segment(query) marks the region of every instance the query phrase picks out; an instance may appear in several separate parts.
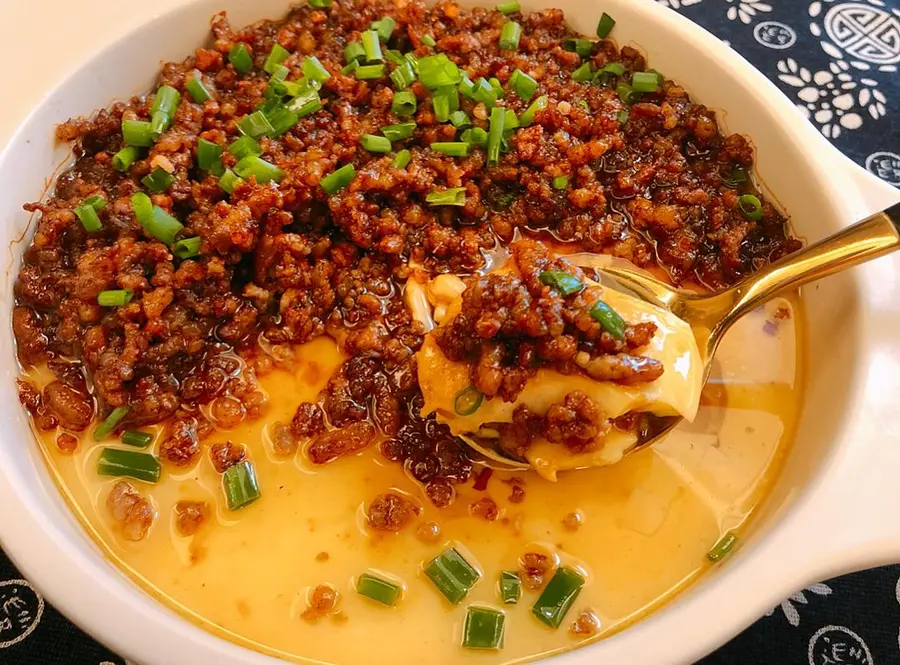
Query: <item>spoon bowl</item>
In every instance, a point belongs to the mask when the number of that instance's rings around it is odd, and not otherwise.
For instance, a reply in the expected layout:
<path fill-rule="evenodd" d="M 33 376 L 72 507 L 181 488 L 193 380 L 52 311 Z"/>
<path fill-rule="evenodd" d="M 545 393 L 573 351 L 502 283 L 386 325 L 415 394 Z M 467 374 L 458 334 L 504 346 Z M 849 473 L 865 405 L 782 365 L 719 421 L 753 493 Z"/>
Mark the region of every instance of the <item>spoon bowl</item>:
<path fill-rule="evenodd" d="M 709 379 L 715 353 L 723 336 L 738 319 L 774 298 L 808 283 L 900 249 L 900 203 L 891 207 L 775 262 L 748 276 L 727 289 L 711 294 L 697 294 L 675 288 L 656 279 L 642 271 L 615 265 L 600 268 L 605 281 L 613 282 L 614 288 L 630 292 L 649 303 L 669 311 L 690 325 L 696 341 L 702 363 L 701 381 L 704 386 Z M 499 470 L 528 470 L 532 467 L 525 461 L 511 456 L 498 445 L 498 440 L 471 436 L 459 436 L 477 455 L 477 460 Z M 628 455 L 652 445 L 664 438 L 684 420 L 677 416 L 659 419 L 651 434 L 626 451 Z"/>

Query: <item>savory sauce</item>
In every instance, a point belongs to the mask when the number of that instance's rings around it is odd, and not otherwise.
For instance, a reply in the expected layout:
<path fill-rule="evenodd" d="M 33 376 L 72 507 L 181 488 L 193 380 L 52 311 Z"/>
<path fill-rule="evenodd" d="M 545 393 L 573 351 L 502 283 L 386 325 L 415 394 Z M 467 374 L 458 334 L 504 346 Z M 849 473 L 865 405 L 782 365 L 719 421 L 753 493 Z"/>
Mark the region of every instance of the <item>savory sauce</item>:
<path fill-rule="evenodd" d="M 323 337 L 297 348 L 292 370 L 278 369 L 259 380 L 268 396 L 266 417 L 213 433 L 204 443 L 202 461 L 187 470 L 169 468 L 155 487 L 133 481 L 141 493 L 152 498 L 157 515 L 147 536 L 137 543 L 123 539 L 107 512 L 105 500 L 115 480 L 96 473 L 100 445 L 86 433 L 74 455 L 59 452 L 53 431 L 39 435 L 44 456 L 68 502 L 108 557 L 156 598 L 206 628 L 240 644 L 299 662 L 392 664 L 398 662 L 459 663 L 512 663 L 576 647 L 587 641 L 570 635 L 568 627 L 583 609 L 591 608 L 601 622 L 595 640 L 615 632 L 667 601 L 711 566 L 705 554 L 728 530 L 740 534 L 762 499 L 792 438 L 802 397 L 802 322 L 799 298 L 791 295 L 747 316 L 725 337 L 695 423 L 682 426 L 666 440 L 611 467 L 564 473 L 556 484 L 526 473 L 524 503 L 510 503 L 509 474 L 494 473 L 483 492 L 470 483 L 457 486 L 457 501 L 438 511 L 400 465 L 384 460 L 375 447 L 314 469 L 300 451 L 288 459 L 275 456 L 268 432 L 275 422 L 288 422 L 299 401 L 313 401 L 343 357 L 331 340 Z M 587 583 L 559 630 L 551 630 L 537 622 L 530 611 L 538 593 L 526 590 L 518 604 L 502 606 L 506 619 L 504 649 L 488 653 L 467 651 L 459 647 L 466 606 L 478 602 L 498 607 L 497 580 L 501 570 L 516 568 L 519 557 L 534 543 L 554 552 L 561 562 L 585 571 Z M 238 513 L 226 510 L 218 475 L 206 452 L 210 444 L 228 440 L 246 445 L 258 475 L 263 497 Z M 421 566 L 450 545 L 455 545 L 484 574 L 463 603 L 452 608 L 424 575 Z M 368 530 L 363 506 L 389 488 L 413 497 L 422 509 L 415 523 L 395 535 Z M 384 607 L 355 593 L 355 578 L 372 568 L 404 581 L 403 597 L 395 608 Z M 207 501 L 215 515 L 192 538 L 177 535 L 172 508 L 179 499 Z M 340 594 L 336 611 L 314 622 L 302 618 L 311 588 L 327 583 Z M 491 521 L 469 514 L 469 504 L 488 495 L 500 509 L 498 519 Z M 417 537 L 417 527 L 435 521 L 441 532 L 432 543 Z M 49 370 L 35 369 L 29 377 L 41 387 L 49 380 Z M 370 648 L 375 630 L 380 648 Z M 149 452 L 160 446 L 158 431 Z"/>

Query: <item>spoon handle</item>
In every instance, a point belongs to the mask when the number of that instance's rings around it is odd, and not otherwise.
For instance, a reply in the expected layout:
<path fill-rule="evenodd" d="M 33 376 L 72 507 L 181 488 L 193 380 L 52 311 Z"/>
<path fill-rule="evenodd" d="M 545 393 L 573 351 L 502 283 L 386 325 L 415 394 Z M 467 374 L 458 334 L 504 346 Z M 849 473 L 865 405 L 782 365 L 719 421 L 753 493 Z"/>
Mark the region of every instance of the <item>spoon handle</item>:
<path fill-rule="evenodd" d="M 900 203 L 893 206 L 820 241 L 798 251 L 772 264 L 749 276 L 724 293 L 730 302 L 729 311 L 720 322 L 717 338 L 737 319 L 776 296 L 811 282 L 891 252 L 900 248 Z"/>

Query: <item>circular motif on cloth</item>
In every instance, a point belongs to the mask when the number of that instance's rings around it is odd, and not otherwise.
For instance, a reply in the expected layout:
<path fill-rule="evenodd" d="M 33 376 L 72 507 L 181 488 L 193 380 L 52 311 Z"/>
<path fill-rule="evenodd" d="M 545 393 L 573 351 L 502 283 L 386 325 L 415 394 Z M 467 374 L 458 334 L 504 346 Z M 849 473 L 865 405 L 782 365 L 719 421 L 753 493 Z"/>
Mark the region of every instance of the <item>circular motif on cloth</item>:
<path fill-rule="evenodd" d="M 878 151 L 871 154 L 866 158 L 865 165 L 869 171 L 889 184 L 897 186 L 900 186 L 900 155 L 886 151 Z M 898 582 L 898 593 L 900 593 L 900 582 Z M 897 599 L 900 600 L 900 594 Z"/>
<path fill-rule="evenodd" d="M 759 23 L 754 27 L 753 34 L 757 42 L 769 48 L 780 50 L 788 49 L 796 43 L 797 39 L 797 34 L 789 25 L 775 21 L 764 21 Z"/>
<path fill-rule="evenodd" d="M 22 579 L 15 579 L 0 582 L 0 649 L 4 649 L 20 643 L 31 635 L 40 623 L 44 610 L 44 600 L 28 582 Z"/>
<path fill-rule="evenodd" d="M 848 628 L 841 626 L 828 625 L 818 630 L 810 639 L 808 651 L 808 665 L 874 665 L 874 661 L 868 646 L 860 636 Z"/>
<path fill-rule="evenodd" d="M 889 11 L 868 4 L 856 3 L 835 4 L 827 13 L 824 20 L 824 28 L 832 43 L 851 57 L 877 65 L 888 65 L 900 62 L 900 19 Z"/>

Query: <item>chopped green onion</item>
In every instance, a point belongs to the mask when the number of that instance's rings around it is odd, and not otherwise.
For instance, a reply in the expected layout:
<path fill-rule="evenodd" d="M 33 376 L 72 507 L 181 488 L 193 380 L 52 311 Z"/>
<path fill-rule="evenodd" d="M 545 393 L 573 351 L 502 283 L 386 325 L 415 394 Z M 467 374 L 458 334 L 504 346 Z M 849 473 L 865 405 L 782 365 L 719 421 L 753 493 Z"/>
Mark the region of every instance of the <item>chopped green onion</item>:
<path fill-rule="evenodd" d="M 483 403 L 484 395 L 475 388 L 474 386 L 470 385 L 457 393 L 454 398 L 454 410 L 458 416 L 467 416 L 471 415 L 477 411 Z"/>
<path fill-rule="evenodd" d="M 504 128 L 504 133 L 511 133 L 511 129 L 512 130 L 519 127 L 519 121 L 515 113 L 512 109 L 505 109 Z"/>
<path fill-rule="evenodd" d="M 515 69 L 509 80 L 509 85 L 517 95 L 521 99 L 526 102 L 530 101 L 537 89 L 537 83 L 535 79 L 518 69 Z"/>
<path fill-rule="evenodd" d="M 391 141 L 386 137 L 367 134 L 360 135 L 359 141 L 360 145 L 367 151 L 375 153 L 387 153 L 391 152 Z"/>
<path fill-rule="evenodd" d="M 151 131 L 156 139 L 163 133 L 166 131 L 171 124 L 171 118 L 165 112 L 158 111 L 151 116 Z"/>
<path fill-rule="evenodd" d="M 296 112 L 283 106 L 280 106 L 271 112 L 266 114 L 266 116 L 273 130 L 268 134 L 272 137 L 277 137 L 281 136 L 292 128 L 298 122 L 300 115 Z"/>
<path fill-rule="evenodd" d="M 260 157 L 255 155 L 250 155 L 241 159 L 233 168 L 234 173 L 243 179 L 247 179 L 251 176 L 255 176 L 257 182 L 261 184 L 267 183 L 271 181 L 280 182 L 284 176 L 283 170 L 271 163 L 264 160 Z"/>
<path fill-rule="evenodd" d="M 737 541 L 737 537 L 732 533 L 728 531 L 707 553 L 707 559 L 712 562 L 715 563 L 724 558 L 733 548 Z"/>
<path fill-rule="evenodd" d="M 192 77 L 185 82 L 185 88 L 195 103 L 201 104 L 211 99 L 212 95 L 200 79 L 196 77 Z"/>
<path fill-rule="evenodd" d="M 96 428 L 93 433 L 93 439 L 96 441 L 101 441 L 110 435 L 129 412 L 129 407 L 122 406 L 114 408 L 101 425 Z"/>
<path fill-rule="evenodd" d="M 586 112 L 590 112 L 592 110 L 591 109 L 587 101 L 583 99 L 578 99 L 580 100 L 576 100 L 576 104 Z"/>
<path fill-rule="evenodd" d="M 411 63 L 404 58 L 402 62 L 391 72 L 390 77 L 396 88 L 402 90 L 408 87 L 415 81 L 416 77 L 415 71 Z"/>
<path fill-rule="evenodd" d="M 464 142 L 435 142 L 430 144 L 430 148 L 435 151 L 449 156 L 458 157 L 468 156 L 471 144 Z"/>
<path fill-rule="evenodd" d="M 328 71 L 322 64 L 316 56 L 307 56 L 304 61 L 302 68 L 304 75 L 309 79 L 320 83 L 330 79 L 331 75 Z"/>
<path fill-rule="evenodd" d="M 601 68 L 600 72 L 610 74 L 621 77 L 625 74 L 625 67 L 621 63 L 616 62 L 612 63 L 608 63 Z"/>
<path fill-rule="evenodd" d="M 140 448 L 145 448 L 153 441 L 153 435 L 149 433 L 136 430 L 126 430 L 121 437 L 122 444 Z"/>
<path fill-rule="evenodd" d="M 604 39 L 610 34 L 616 22 L 611 16 L 604 12 L 599 20 L 597 28 L 597 34 L 599 38 Z"/>
<path fill-rule="evenodd" d="M 503 611 L 481 606 L 469 606 L 467 610 L 463 628 L 462 646 L 469 649 L 496 650 L 502 648 L 504 635 L 505 617 Z"/>
<path fill-rule="evenodd" d="M 466 130 L 461 134 L 460 138 L 467 143 L 483 147 L 487 145 L 488 135 L 486 131 L 479 127 L 473 127 Z"/>
<path fill-rule="evenodd" d="M 448 96 L 440 95 L 434 95 L 431 99 L 434 113 L 436 118 L 439 122 L 447 122 L 451 113 L 450 109 L 451 101 Z"/>
<path fill-rule="evenodd" d="M 550 286 L 566 296 L 578 293 L 583 290 L 584 286 L 581 280 L 567 272 L 560 270 L 545 271 L 540 273 L 539 278 L 543 284 Z"/>
<path fill-rule="evenodd" d="M 487 149 L 487 163 L 488 167 L 496 166 L 499 162 L 501 143 L 505 126 L 505 109 L 498 107 L 494 107 L 491 111 L 489 126 Z"/>
<path fill-rule="evenodd" d="M 354 72 L 356 77 L 361 80 L 366 80 L 383 78 L 385 73 L 385 64 L 377 64 L 375 65 L 365 65 L 357 67 Z"/>
<path fill-rule="evenodd" d="M 562 45 L 565 50 L 576 53 L 583 58 L 589 57 L 593 53 L 594 44 L 592 41 L 581 38 L 567 38 L 563 40 Z"/>
<path fill-rule="evenodd" d="M 141 152 L 138 147 L 129 145 L 123 148 L 114 154 L 112 158 L 112 166 L 119 171 L 126 171 L 140 156 Z"/>
<path fill-rule="evenodd" d="M 360 575 L 357 580 L 356 589 L 358 594 L 369 598 L 387 606 L 394 606 L 401 596 L 402 587 L 380 576 L 368 572 Z"/>
<path fill-rule="evenodd" d="M 138 193 L 132 196 L 132 203 L 137 219 L 147 234 L 168 245 L 172 244 L 176 235 L 183 229 L 183 225 L 175 218 L 158 206 L 153 206 L 146 194 Z"/>
<path fill-rule="evenodd" d="M 295 98 L 287 105 L 287 109 L 297 115 L 298 119 L 303 118 L 322 109 L 322 103 L 318 93 L 314 90 L 309 90 L 302 95 Z"/>
<path fill-rule="evenodd" d="M 505 96 L 502 86 L 499 80 L 495 77 L 491 77 L 489 80 L 489 83 L 494 91 L 495 94 L 498 99 L 503 99 Z"/>
<path fill-rule="evenodd" d="M 468 115 L 463 110 L 457 110 L 450 114 L 449 119 L 452 125 L 458 129 L 461 130 L 471 127 L 472 123 Z"/>
<path fill-rule="evenodd" d="M 423 85 L 432 90 L 448 86 L 457 86 L 461 80 L 461 73 L 457 65 L 443 53 L 424 57 L 418 60 L 419 72 L 419 77 Z"/>
<path fill-rule="evenodd" d="M 150 110 L 152 118 L 161 113 L 169 117 L 169 123 L 173 117 L 179 104 L 181 96 L 177 90 L 170 86 L 164 85 L 159 88 L 156 93 Z"/>
<path fill-rule="evenodd" d="M 349 43 L 345 48 L 344 53 L 345 62 L 349 65 L 363 60 L 366 56 L 365 50 L 362 43 L 358 41 Z"/>
<path fill-rule="evenodd" d="M 501 30 L 499 44 L 500 48 L 504 50 L 515 50 L 518 48 L 521 35 L 521 27 L 517 22 L 510 21 L 505 24 Z"/>
<path fill-rule="evenodd" d="M 274 82 L 279 83 L 284 83 L 290 73 L 289 68 L 282 64 L 277 64 L 273 69 L 270 79 L 270 84 Z"/>
<path fill-rule="evenodd" d="M 659 75 L 653 72 L 635 72 L 632 76 L 632 86 L 636 92 L 647 93 L 656 92 L 659 88 Z"/>
<path fill-rule="evenodd" d="M 150 220 L 152 216 L 153 206 L 151 199 L 144 192 L 138 192 L 133 195 L 131 200 L 133 209 L 135 216 L 139 223 L 143 223 Z"/>
<path fill-rule="evenodd" d="M 392 35 L 396 25 L 396 23 L 393 18 L 386 16 L 379 20 L 372 22 L 370 29 L 376 31 L 381 40 L 385 42 L 389 41 Z"/>
<path fill-rule="evenodd" d="M 419 70 L 418 59 L 414 52 L 407 52 L 404 57 L 410 64 L 413 68 L 414 72 L 418 73 Z"/>
<path fill-rule="evenodd" d="M 222 482 L 223 489 L 229 510 L 236 511 L 245 507 L 260 498 L 261 495 L 253 466 L 250 461 L 244 461 L 230 467 L 223 473 Z"/>
<path fill-rule="evenodd" d="M 421 37 L 421 42 L 427 46 L 432 48 L 436 46 L 436 42 L 434 38 L 429 33 Z"/>
<path fill-rule="evenodd" d="M 107 203 L 105 199 L 98 195 L 93 195 L 83 200 L 82 204 L 91 206 L 94 210 L 98 212 L 106 208 Z"/>
<path fill-rule="evenodd" d="M 458 604 L 480 578 L 481 574 L 454 548 L 450 548 L 433 559 L 424 569 L 425 574 L 435 585 L 442 594 L 454 605 Z"/>
<path fill-rule="evenodd" d="M 638 100 L 638 94 L 631 86 L 621 81 L 616 88 L 618 96 L 623 103 L 630 105 L 634 103 Z"/>
<path fill-rule="evenodd" d="M 738 200 L 738 204 L 741 211 L 746 218 L 750 220 L 757 221 L 761 219 L 763 215 L 762 203 L 759 198 L 751 194 L 743 194 Z"/>
<path fill-rule="evenodd" d="M 327 194 L 332 195 L 350 184 L 357 174 L 352 164 L 346 164 L 322 179 L 320 183 Z"/>
<path fill-rule="evenodd" d="M 173 247 L 173 252 L 175 256 L 182 260 L 194 257 L 199 255 L 202 239 L 199 237 L 192 237 L 178 240 Z"/>
<path fill-rule="evenodd" d="M 150 121 L 134 120 L 122 120 L 122 133 L 124 142 L 128 146 L 145 147 L 149 147 L 153 145 L 155 138 Z"/>
<path fill-rule="evenodd" d="M 618 114 L 617 119 L 620 125 L 625 125 L 629 118 L 630 114 L 628 110 L 624 109 Z"/>
<path fill-rule="evenodd" d="M 245 44 L 241 42 L 233 46 L 229 54 L 228 59 L 236 71 L 240 74 L 245 74 L 251 70 L 253 66 L 252 58 Z"/>
<path fill-rule="evenodd" d="M 532 613 L 541 621 L 552 628 L 558 628 L 580 592 L 585 582 L 583 576 L 571 568 L 560 566 L 545 588 L 532 608 Z"/>
<path fill-rule="evenodd" d="M 274 130 L 268 119 L 262 111 L 256 111 L 246 116 L 245 116 L 237 123 L 238 127 L 242 134 L 255 138 L 269 134 Z"/>
<path fill-rule="evenodd" d="M 275 72 L 275 68 L 290 57 L 290 52 L 276 42 L 273 46 L 264 63 L 263 68 L 265 72 L 272 74 Z"/>
<path fill-rule="evenodd" d="M 554 189 L 561 190 L 567 189 L 569 180 L 568 176 L 559 176 L 552 179 L 552 186 Z"/>
<path fill-rule="evenodd" d="M 315 8 L 320 9 L 329 8 L 332 4 L 332 0 L 309 0 L 309 6 Z"/>
<path fill-rule="evenodd" d="M 223 151 L 222 147 L 206 139 L 200 138 L 197 145 L 197 163 L 199 168 L 206 171 L 211 171 L 221 166 L 220 158 Z"/>
<path fill-rule="evenodd" d="M 232 194 L 237 185 L 244 181 L 239 177 L 230 169 L 226 169 L 222 176 L 219 179 L 218 184 L 227 194 Z"/>
<path fill-rule="evenodd" d="M 542 95 L 535 100 L 519 117 L 520 126 L 525 127 L 530 126 L 534 121 L 537 112 L 546 109 L 549 104 L 548 96 Z"/>
<path fill-rule="evenodd" d="M 464 206 L 466 202 L 466 187 L 458 187 L 456 188 L 450 188 L 439 191 L 435 190 L 426 195 L 426 201 L 429 205 L 436 206 L 441 205 L 460 206 Z"/>
<path fill-rule="evenodd" d="M 399 116 L 409 116 L 415 113 L 417 108 L 417 100 L 414 93 L 406 91 L 395 92 L 392 102 L 392 112 Z"/>
<path fill-rule="evenodd" d="M 160 167 L 156 167 L 150 174 L 142 178 L 141 182 L 148 190 L 155 192 L 161 192 L 165 191 L 174 183 L 175 179 L 170 173 Z"/>
<path fill-rule="evenodd" d="M 518 573 L 514 571 L 502 571 L 499 580 L 499 589 L 501 600 L 503 604 L 517 604 L 522 594 L 522 584 Z"/>
<path fill-rule="evenodd" d="M 404 169 L 409 163 L 411 159 L 411 155 L 409 150 L 404 149 L 398 152 L 395 156 L 393 163 L 393 167 L 399 169 Z"/>
<path fill-rule="evenodd" d="M 506 15 L 520 11 L 521 8 L 518 0 L 516 0 L 509 2 L 504 2 L 496 6 L 498 11 Z"/>
<path fill-rule="evenodd" d="M 593 319 L 600 323 L 602 327 L 614 337 L 620 340 L 624 339 L 624 335 L 626 324 L 620 315 L 608 305 L 601 300 L 596 302 L 590 310 L 590 314 Z"/>
<path fill-rule="evenodd" d="M 413 136 L 416 128 L 416 122 L 406 122 L 397 124 L 384 126 L 380 128 L 383 136 L 392 142 L 409 138 Z"/>
<path fill-rule="evenodd" d="M 472 94 L 475 101 L 482 103 L 488 108 L 492 108 L 496 103 L 497 99 L 497 95 L 495 90 L 488 80 L 483 77 L 474 82 L 474 89 Z"/>
<path fill-rule="evenodd" d="M 249 155 L 261 155 L 263 151 L 259 143 L 253 137 L 247 136 L 241 136 L 228 146 L 228 151 L 236 157 L 240 159 Z"/>
<path fill-rule="evenodd" d="M 735 187 L 748 181 L 748 174 L 745 169 L 738 167 L 734 167 L 728 179 L 723 180 L 724 184 L 730 187 Z"/>
<path fill-rule="evenodd" d="M 134 451 L 111 448 L 104 448 L 99 456 L 97 470 L 100 475 L 121 477 L 125 476 L 151 483 L 155 483 L 159 480 L 161 469 L 160 461 L 152 455 Z"/>
<path fill-rule="evenodd" d="M 363 33 L 361 39 L 365 54 L 365 58 L 366 62 L 371 64 L 378 63 L 382 63 L 384 59 L 380 44 L 379 34 L 374 30 L 370 30 Z"/>
<path fill-rule="evenodd" d="M 394 49 L 389 49 L 384 52 L 385 59 L 389 62 L 395 65 L 407 64 L 408 62 L 405 58 L 400 50 Z"/>
<path fill-rule="evenodd" d="M 82 203 L 75 207 L 74 211 L 86 232 L 95 232 L 102 230 L 102 223 L 98 214 L 98 208 L 90 203 L 88 199 L 82 202 Z"/>
<path fill-rule="evenodd" d="M 594 73 L 592 62 L 588 61 L 580 65 L 577 69 L 573 71 L 571 77 L 573 81 L 580 82 L 584 82 L 592 80 Z"/>
<path fill-rule="evenodd" d="M 465 97 L 474 100 L 475 84 L 471 80 L 466 72 L 463 72 L 458 88 L 459 92 Z"/>

